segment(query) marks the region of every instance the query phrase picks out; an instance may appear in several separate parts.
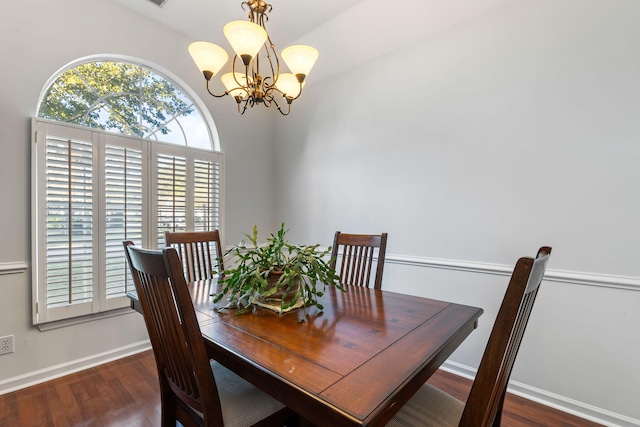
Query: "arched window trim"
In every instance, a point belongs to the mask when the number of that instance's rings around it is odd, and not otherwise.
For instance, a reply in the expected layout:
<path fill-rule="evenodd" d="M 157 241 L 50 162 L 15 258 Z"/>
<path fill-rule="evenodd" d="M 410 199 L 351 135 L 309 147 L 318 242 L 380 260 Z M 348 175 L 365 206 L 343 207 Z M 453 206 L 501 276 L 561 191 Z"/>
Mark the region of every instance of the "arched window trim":
<path fill-rule="evenodd" d="M 97 54 L 79 58 L 66 64 L 53 74 L 43 87 L 38 98 L 38 103 L 36 107 L 36 112 L 40 111 L 41 104 L 47 91 L 50 87 L 62 74 L 71 69 L 86 63 L 105 61 L 121 62 L 146 67 L 164 78 L 173 84 L 186 94 L 194 104 L 198 110 L 206 125 L 212 145 L 211 150 L 217 152 L 222 152 L 217 129 L 210 113 L 205 104 L 190 86 L 177 76 L 168 70 L 150 61 L 125 55 L 111 54 Z M 181 131 L 184 133 L 184 129 L 180 126 Z M 155 139 L 148 138 L 151 140 L 157 140 L 157 136 Z"/>

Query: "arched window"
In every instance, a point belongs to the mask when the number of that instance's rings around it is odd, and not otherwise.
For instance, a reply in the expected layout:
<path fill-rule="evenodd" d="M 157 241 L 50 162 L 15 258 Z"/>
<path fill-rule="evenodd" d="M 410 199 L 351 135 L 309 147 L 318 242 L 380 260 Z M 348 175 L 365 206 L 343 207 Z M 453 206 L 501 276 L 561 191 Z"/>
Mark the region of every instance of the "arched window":
<path fill-rule="evenodd" d="M 178 144 L 192 147 L 212 149 L 211 138 L 206 124 L 199 110 L 178 86 L 148 67 L 130 63 L 111 61 L 98 61 L 79 64 L 68 69 L 56 77 L 41 100 L 38 112 L 39 117 L 103 130 L 116 133 Z"/>
<path fill-rule="evenodd" d="M 195 231 L 221 228 L 223 157 L 213 136 L 215 131 L 183 88 L 150 67 L 117 60 L 102 60 L 77 63 L 65 68 L 49 81 L 39 102 L 38 117 L 33 119 L 34 136 L 32 189 L 35 212 L 33 222 L 34 264 L 34 323 L 38 324 L 125 307 L 129 302 L 125 295 L 132 285 L 121 241 L 132 240 L 137 245 L 149 248 L 163 247 L 165 231 Z"/>

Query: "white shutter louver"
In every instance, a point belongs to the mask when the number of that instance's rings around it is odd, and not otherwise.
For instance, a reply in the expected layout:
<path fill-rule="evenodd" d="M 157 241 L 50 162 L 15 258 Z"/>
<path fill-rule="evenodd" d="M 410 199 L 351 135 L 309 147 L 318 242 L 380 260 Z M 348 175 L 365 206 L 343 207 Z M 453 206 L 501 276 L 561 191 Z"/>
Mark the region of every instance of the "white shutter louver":
<path fill-rule="evenodd" d="M 124 296 L 128 290 L 133 290 L 133 284 L 125 258 L 122 244 L 122 240 L 131 240 L 139 246 L 143 241 L 143 189 L 142 152 L 138 150 L 106 145 L 105 152 L 105 235 L 106 298 L 111 298 Z"/>
<path fill-rule="evenodd" d="M 47 308 L 92 301 L 93 295 L 93 179 L 93 158 L 92 145 L 86 142 L 48 138 L 46 142 L 46 170 L 45 174 L 46 202 L 46 277 L 47 283 L 46 302 Z"/>
<path fill-rule="evenodd" d="M 220 219 L 219 215 L 220 209 L 220 165 L 216 162 L 197 159 L 194 162 L 194 231 L 202 231 L 219 229 L 220 225 Z"/>
<path fill-rule="evenodd" d="M 159 248 L 164 247 L 164 235 L 165 231 L 186 231 L 186 216 L 187 212 L 186 195 L 187 176 L 186 171 L 186 158 L 182 157 L 162 154 L 157 154 L 157 161 L 157 244 Z"/>

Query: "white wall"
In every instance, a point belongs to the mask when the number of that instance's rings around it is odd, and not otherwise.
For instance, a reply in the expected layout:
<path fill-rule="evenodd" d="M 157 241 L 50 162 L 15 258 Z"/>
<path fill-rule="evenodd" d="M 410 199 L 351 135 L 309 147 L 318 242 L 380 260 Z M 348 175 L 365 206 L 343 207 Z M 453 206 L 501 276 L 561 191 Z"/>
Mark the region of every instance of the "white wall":
<path fill-rule="evenodd" d="M 291 116 L 284 118 L 254 110 L 239 118 L 227 100 L 215 100 L 204 95 L 202 79 L 185 51 L 190 39 L 151 23 L 112 2 L 77 0 L 11 2 L 0 16 L 0 77 L 0 200 L 4 201 L 0 216 L 0 263 L 30 262 L 30 166 L 29 123 L 45 81 L 62 66 L 82 56 L 108 53 L 137 57 L 163 67 L 202 95 L 216 122 L 226 160 L 227 244 L 236 242 L 254 224 L 266 231 L 286 220 L 292 241 L 330 244 L 334 230 L 390 233 L 384 288 L 484 307 L 480 328 L 468 338 L 448 366 L 463 371 L 476 367 L 508 277 L 492 273 L 545 243 L 554 247 L 550 268 L 555 279 L 545 281 L 513 375 L 520 391 L 613 424 L 640 425 L 636 385 L 640 383 L 640 309 L 640 253 L 637 222 L 640 212 L 636 189 L 639 178 L 640 57 L 636 46 L 640 36 L 640 3 L 633 0 L 518 0 L 465 24 L 321 82 L 310 79 Z M 16 353 L 0 357 L 0 380 L 26 381 L 134 351 L 147 337 L 140 317 L 133 314 L 46 332 L 31 327 L 31 272 L 0 276 L 0 335 L 16 334 Z M 426 267 L 444 264 L 437 259 L 457 260 L 464 271 Z"/>
<path fill-rule="evenodd" d="M 272 122 L 267 112 L 251 111 L 251 118 L 237 116 L 233 99 L 214 100 L 205 93 L 204 80 L 187 53 L 187 47 L 191 40 L 180 34 L 167 30 L 112 2 L 79 0 L 65 0 L 54 2 L 38 0 L 23 0 L 4 3 L 0 17 L 0 56 L 2 60 L 0 94 L 0 198 L 3 202 L 0 212 L 0 268 L 7 263 L 30 263 L 31 246 L 30 167 L 30 117 L 35 116 L 38 99 L 47 80 L 63 66 L 81 57 L 99 54 L 115 54 L 145 60 L 169 72 L 202 96 L 215 120 L 226 161 L 226 238 L 231 242 L 239 241 L 242 233 L 255 224 L 270 228 L 273 223 L 271 198 Z M 135 351 L 147 345 L 147 336 L 141 316 L 134 313 L 45 332 L 31 326 L 31 269 L 21 273 L 0 275 L 0 336 L 14 334 L 16 351 L 12 354 L 0 356 L 0 392 L 15 387 Z"/>
<path fill-rule="evenodd" d="M 388 252 L 393 256 L 386 269 L 383 288 L 485 307 L 480 327 L 451 359 L 464 369 L 476 367 L 509 277 L 492 275 L 494 264 L 513 266 L 518 256 L 533 256 L 540 245 L 554 246 L 550 266 L 554 279 L 544 283 L 512 378 L 523 392 L 610 423 L 640 424 L 637 387 L 640 382 L 640 244 L 638 185 L 640 181 L 640 54 L 640 3 L 633 0 L 518 0 L 464 24 L 318 83 L 309 83 L 291 118 L 280 120 L 276 128 L 277 218 L 286 221 L 294 240 L 331 245 L 333 232 L 389 232 Z M 481 263 L 477 273 L 426 267 L 432 258 L 454 260 L 465 266 Z M 408 259 L 417 259 L 416 266 L 405 265 Z M 625 282 L 627 290 L 614 287 Z"/>

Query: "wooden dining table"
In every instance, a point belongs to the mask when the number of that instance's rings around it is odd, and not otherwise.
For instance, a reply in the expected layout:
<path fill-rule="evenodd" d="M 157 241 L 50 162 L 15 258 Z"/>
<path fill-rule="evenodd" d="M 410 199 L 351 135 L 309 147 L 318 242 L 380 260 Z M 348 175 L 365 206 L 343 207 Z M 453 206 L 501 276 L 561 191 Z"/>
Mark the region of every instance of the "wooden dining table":
<path fill-rule="evenodd" d="M 203 337 L 211 357 L 282 402 L 310 423 L 317 426 L 384 426 L 477 326 L 482 309 L 438 300 L 367 288 L 346 286 L 344 292 L 332 287 L 319 299 L 324 308 L 308 307 L 281 314 L 265 308 L 258 308 L 247 314 L 236 314 L 234 310 L 219 310 L 224 301 L 214 305 L 211 295 L 219 289 L 216 279 L 190 283 L 189 287 Z M 131 293 L 132 307 L 141 312 L 135 293 Z"/>

